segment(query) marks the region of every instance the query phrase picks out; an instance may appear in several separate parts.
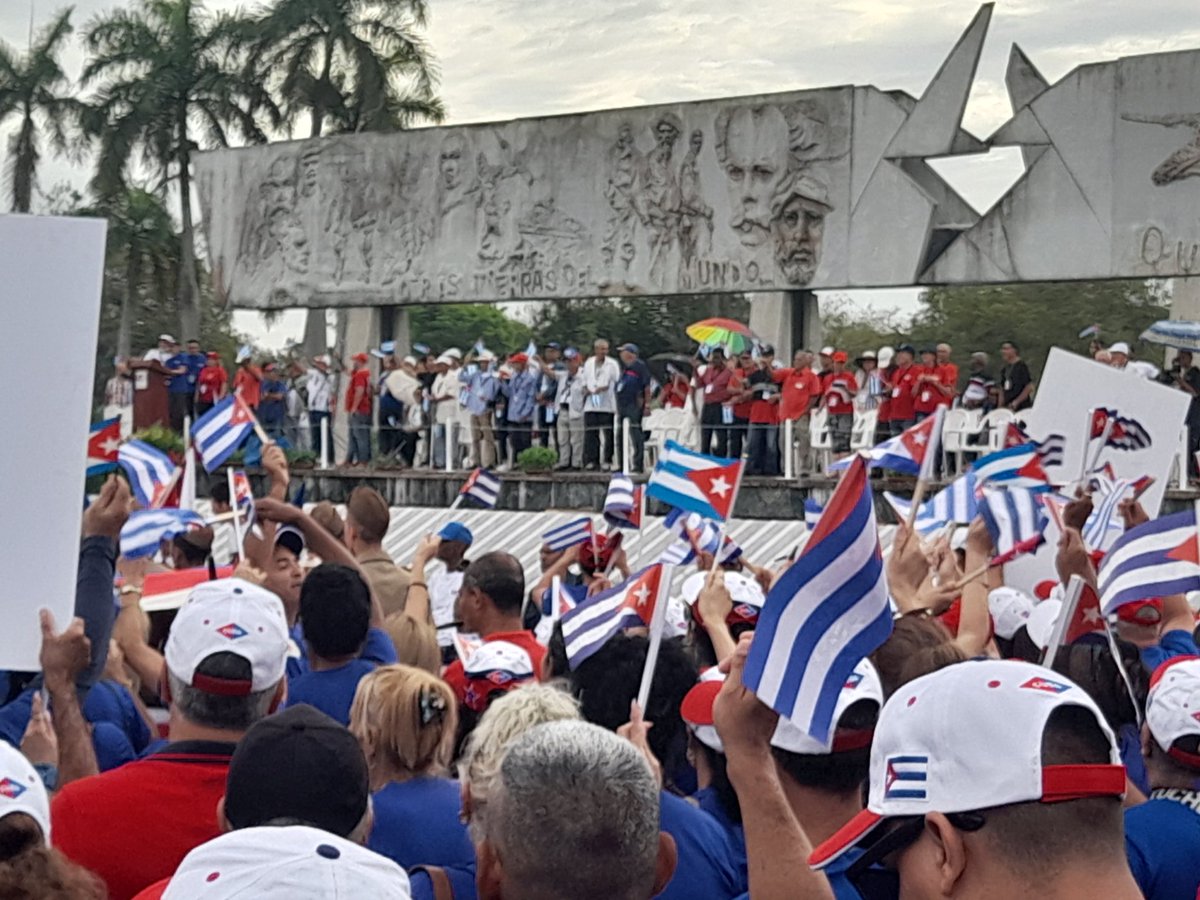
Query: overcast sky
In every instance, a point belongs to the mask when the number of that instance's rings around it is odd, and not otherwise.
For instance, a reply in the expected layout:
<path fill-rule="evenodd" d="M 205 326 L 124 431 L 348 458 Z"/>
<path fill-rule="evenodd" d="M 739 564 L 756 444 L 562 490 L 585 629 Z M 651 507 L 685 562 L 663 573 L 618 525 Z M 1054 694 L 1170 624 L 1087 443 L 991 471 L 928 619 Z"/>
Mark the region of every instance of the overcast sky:
<path fill-rule="evenodd" d="M 979 6 L 972 0 L 831 0 L 820 3 L 789 0 L 552 0 L 431 0 L 432 20 L 428 36 L 442 67 L 441 92 L 453 124 L 645 104 L 858 83 L 920 94 Z M 1002 80 L 1011 44 L 1018 43 L 1052 83 L 1080 64 L 1128 55 L 1200 47 L 1200 17 L 1194 0 L 1003 0 L 997 7 L 965 120 L 966 128 L 985 138 L 1010 115 Z M 1004 151 L 938 167 L 980 211 L 987 208 L 1021 173 L 1018 153 Z M 28 39 L 30 0 L 0 0 L 0 38 L 22 48 Z M 51 158 L 42 166 L 42 188 L 69 178 L 82 186 L 87 170 Z M 118 5 L 109 0 L 75 0 L 75 21 L 79 30 L 98 13 Z M 256 326 L 255 335 L 277 346 L 296 329 L 296 316 L 288 316 L 268 334 Z M 48 0 L 33 0 L 37 22 L 44 22 L 59 5 Z M 83 53 L 77 43 L 66 61 L 70 74 L 78 74 Z M 875 302 L 911 304 L 911 294 L 889 292 Z M 233 9 L 247 4 L 224 0 L 208 0 L 210 9 Z"/>

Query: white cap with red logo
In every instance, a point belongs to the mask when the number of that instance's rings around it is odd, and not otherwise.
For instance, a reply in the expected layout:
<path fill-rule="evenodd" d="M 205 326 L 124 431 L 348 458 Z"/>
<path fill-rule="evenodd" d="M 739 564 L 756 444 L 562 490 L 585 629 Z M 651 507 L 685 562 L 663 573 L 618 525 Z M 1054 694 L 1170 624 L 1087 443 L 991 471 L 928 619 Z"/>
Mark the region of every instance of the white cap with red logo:
<path fill-rule="evenodd" d="M 227 578 L 203 583 L 194 588 L 173 622 L 165 649 L 166 665 L 172 675 L 189 685 L 207 692 L 226 695 L 242 695 L 263 691 L 279 683 L 284 676 L 289 643 L 289 632 L 282 602 L 274 593 L 241 579 Z M 228 681 L 197 673 L 200 663 L 219 652 L 229 652 L 241 657 L 251 665 L 251 681 Z"/>
<path fill-rule="evenodd" d="M 1151 678 L 1146 709 L 1146 722 L 1151 734 L 1161 749 L 1178 762 L 1192 769 L 1200 769 L 1200 756 L 1172 747 L 1181 737 L 1200 736 L 1200 657 L 1184 657 L 1171 660 L 1159 666 Z"/>
<path fill-rule="evenodd" d="M 840 691 L 835 706 L 833 721 L 835 728 L 831 732 L 829 741 L 824 744 L 813 738 L 790 720 L 781 717 L 771 741 L 772 746 L 787 752 L 810 755 L 821 755 L 857 749 L 870 745 L 873 734 L 871 730 L 838 733 L 836 725 L 851 706 L 861 701 L 872 701 L 882 708 L 884 701 L 882 685 L 877 671 L 869 660 L 863 659 L 857 664 Z"/>
<path fill-rule="evenodd" d="M 48 795 L 43 783 L 35 768 L 21 752 L 4 741 L 0 741 L 0 819 L 18 813 L 30 816 L 40 827 L 47 845 L 50 845 L 50 807 Z"/>
<path fill-rule="evenodd" d="M 883 707 L 874 735 L 870 767 L 870 787 L 867 807 L 812 853 L 808 862 L 815 868 L 823 868 L 866 839 L 885 819 L 940 813 L 972 812 L 992 807 L 1039 801 L 1048 803 L 1099 796 L 1124 796 L 1125 774 L 1114 737 L 1097 705 L 1083 690 L 1058 673 L 1033 664 L 1010 660 L 973 660 L 949 666 L 902 686 Z M 1109 764 L 1042 765 L 1042 738 L 1052 712 L 1068 705 L 1088 710 L 1110 745 Z"/>

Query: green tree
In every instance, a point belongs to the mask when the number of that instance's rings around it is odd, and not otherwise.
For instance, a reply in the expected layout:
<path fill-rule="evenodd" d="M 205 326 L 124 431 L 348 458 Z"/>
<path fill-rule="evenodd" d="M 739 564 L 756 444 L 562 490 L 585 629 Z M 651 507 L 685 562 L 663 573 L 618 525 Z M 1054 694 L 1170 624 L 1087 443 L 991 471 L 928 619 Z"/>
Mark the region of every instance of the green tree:
<path fill-rule="evenodd" d="M 59 13 L 39 34 L 26 53 L 22 54 L 0 41 L 0 125 L 13 116 L 19 118 L 19 126 L 9 141 L 9 164 L 11 176 L 12 211 L 25 213 L 30 211 L 38 164 L 41 158 L 42 132 L 48 133 L 51 145 L 58 152 L 66 151 L 71 124 L 77 120 L 82 105 L 71 96 L 72 87 L 57 58 L 73 30 L 70 20 L 71 9 Z"/>
<path fill-rule="evenodd" d="M 175 296 L 179 328 L 185 337 L 200 333 L 199 287 L 196 275 L 195 235 L 192 208 L 191 155 L 203 146 L 226 146 L 231 132 L 248 141 L 263 142 L 267 138 L 257 122 L 260 111 L 276 122 L 279 115 L 261 81 L 249 75 L 234 54 L 243 27 L 235 17 L 207 13 L 201 0 L 140 0 L 130 9 L 116 9 L 92 22 L 87 34 L 89 57 L 80 82 L 97 88 L 88 131 L 99 140 L 99 153 L 93 187 L 102 201 L 124 190 L 129 167 L 138 151 L 141 163 L 157 174 L 156 190 L 164 193 L 173 182 L 178 190 L 181 227 L 181 249 Z"/>
<path fill-rule="evenodd" d="M 413 307 L 410 311 L 410 330 L 413 341 L 427 344 L 439 352 L 455 345 L 465 352 L 479 339 L 495 353 L 502 354 L 525 348 L 531 338 L 531 329 L 527 325 L 507 317 L 498 306 L 487 304 L 442 304 Z"/>

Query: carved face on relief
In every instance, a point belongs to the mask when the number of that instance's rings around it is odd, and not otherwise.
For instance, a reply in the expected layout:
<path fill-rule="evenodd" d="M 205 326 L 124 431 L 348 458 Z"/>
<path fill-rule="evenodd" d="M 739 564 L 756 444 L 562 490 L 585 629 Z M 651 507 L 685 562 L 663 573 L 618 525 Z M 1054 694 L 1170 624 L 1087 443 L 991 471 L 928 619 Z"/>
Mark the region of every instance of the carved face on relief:
<path fill-rule="evenodd" d="M 460 135 L 450 134 L 443 142 L 439 159 L 439 169 L 443 186 L 452 190 L 458 188 L 462 183 L 463 179 L 464 159 L 466 152 L 465 140 Z"/>
<path fill-rule="evenodd" d="M 718 158 L 726 177 L 732 213 L 730 225 L 743 245 L 750 248 L 762 246 L 770 236 L 770 201 L 778 185 L 788 173 L 788 125 L 780 110 L 772 106 L 741 108 L 717 118 Z"/>
<path fill-rule="evenodd" d="M 811 282 L 819 265 L 825 218 L 830 210 L 828 206 L 812 198 L 793 192 L 771 224 L 774 238 L 776 261 L 789 284 L 803 285 Z"/>

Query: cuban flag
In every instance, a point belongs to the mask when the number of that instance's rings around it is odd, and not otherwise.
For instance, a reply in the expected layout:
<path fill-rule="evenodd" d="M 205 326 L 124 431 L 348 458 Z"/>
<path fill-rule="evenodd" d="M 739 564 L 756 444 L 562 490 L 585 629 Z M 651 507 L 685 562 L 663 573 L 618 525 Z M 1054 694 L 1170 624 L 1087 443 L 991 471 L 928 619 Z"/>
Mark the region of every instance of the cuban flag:
<path fill-rule="evenodd" d="M 866 452 L 869 465 L 873 468 L 884 468 L 915 476 L 921 476 L 923 466 L 930 466 L 937 455 L 940 431 L 936 427 L 942 419 L 941 415 L 931 416 L 899 435 L 882 442 Z M 852 454 L 836 461 L 829 466 L 829 471 L 843 471 L 849 468 L 858 454 Z"/>
<path fill-rule="evenodd" d="M 140 504 L 147 509 L 158 506 L 172 489 L 178 477 L 178 469 L 165 453 L 142 441 L 132 440 L 122 445 L 118 452 L 118 463 L 128 477 L 135 497 Z"/>
<path fill-rule="evenodd" d="M 1044 490 L 1050 490 L 1049 478 L 1043 466 L 1037 443 L 1031 442 L 978 458 L 971 468 L 979 488 L 990 482 L 995 482 L 998 486 L 1009 487 L 1023 487 Z"/>
<path fill-rule="evenodd" d="M 486 468 L 476 468 L 460 490 L 460 496 L 468 497 L 487 508 L 494 508 L 497 503 L 501 485 L 501 478 Z"/>
<path fill-rule="evenodd" d="M 1200 589 L 1200 548 L 1197 544 L 1197 512 L 1194 508 L 1148 522 L 1129 530 L 1115 543 L 1102 562 L 1099 573 L 1099 588 L 1103 612 L 1107 615 L 1128 603 Z"/>
<path fill-rule="evenodd" d="M 239 395 L 234 394 L 219 402 L 193 424 L 191 431 L 192 439 L 206 471 L 210 473 L 218 467 L 241 446 L 254 427 L 254 415 Z"/>
<path fill-rule="evenodd" d="M 146 612 L 176 609 L 182 606 L 193 588 L 197 585 L 212 579 L 212 575 L 206 566 L 191 568 L 147 573 L 144 580 L 141 607 Z M 215 569 L 215 578 L 219 579 L 232 577 L 236 566 L 230 565 Z"/>
<path fill-rule="evenodd" d="M 1149 448 L 1152 444 L 1151 436 L 1142 424 L 1133 418 L 1120 415 L 1116 409 L 1098 408 L 1092 411 L 1092 425 L 1090 441 L 1107 436 L 1104 446 L 1124 450 L 1139 450 Z"/>
<path fill-rule="evenodd" d="M 973 521 L 978 512 L 978 505 L 975 474 L 969 471 L 954 480 L 939 492 L 924 502 L 918 511 L 914 524 L 915 531 L 927 536 L 951 523 L 966 525 Z M 900 520 L 907 521 L 912 501 L 887 491 L 884 495 Z"/>
<path fill-rule="evenodd" d="M 987 491 L 978 509 L 992 538 L 997 555 L 1005 556 L 1019 546 L 1023 548 L 1022 552 L 1030 552 L 1045 541 L 1044 533 L 1049 521 L 1044 504 L 1040 500 L 1039 492 L 1020 488 Z"/>
<path fill-rule="evenodd" d="M 1093 495 L 1094 508 L 1085 525 L 1082 537 L 1089 548 L 1107 550 L 1109 546 L 1123 531 L 1123 524 L 1119 521 L 1117 516 L 1119 505 L 1136 482 L 1125 479 L 1116 479 L 1105 476 L 1096 480 Z"/>
<path fill-rule="evenodd" d="M 133 511 L 120 531 L 120 549 L 123 556 L 133 559 L 151 556 L 159 549 L 160 542 L 165 538 L 170 538 L 194 528 L 204 527 L 205 521 L 201 516 L 191 510 L 167 509 L 148 509 Z"/>
<path fill-rule="evenodd" d="M 719 562 L 727 563 L 742 555 L 742 549 L 733 539 L 726 535 L 722 540 L 719 525 L 696 514 L 674 509 L 664 519 L 662 524 L 676 536 L 676 541 L 668 547 L 669 558 L 661 561 L 682 564 L 693 561 L 696 555 L 702 552 L 717 556 L 718 547 L 722 548 Z M 681 561 L 675 558 L 682 552 L 684 557 Z"/>
<path fill-rule="evenodd" d="M 806 528 L 811 531 L 815 529 L 819 522 L 823 513 L 824 509 L 815 499 L 810 497 L 805 499 L 804 504 L 804 519 Z"/>
<path fill-rule="evenodd" d="M 640 529 L 642 520 L 643 490 L 641 486 L 635 486 L 631 478 L 623 472 L 612 474 L 604 506 L 604 517 L 612 527 L 623 528 Z"/>
<path fill-rule="evenodd" d="M 1066 442 L 1065 436 L 1057 433 L 1049 435 L 1042 441 L 1034 441 L 1016 422 L 1009 422 L 1007 427 L 1004 445 L 1004 450 L 1030 443 L 1036 444 L 1043 467 L 1062 466 L 1064 457 Z"/>
<path fill-rule="evenodd" d="M 830 739 L 838 696 L 859 662 L 885 641 L 892 631 L 892 621 L 866 460 L 857 456 L 839 483 L 817 527 L 797 561 L 779 578 L 767 597 L 753 639 L 745 671 L 745 683 L 763 701 L 816 740 L 826 745 Z"/>
<path fill-rule="evenodd" d="M 231 474 L 231 502 L 238 515 L 245 518 L 244 529 L 249 529 L 254 523 L 256 516 L 256 510 L 253 492 L 247 476 L 244 470 L 234 470 Z"/>
<path fill-rule="evenodd" d="M 668 440 L 648 482 L 644 495 L 657 499 L 670 506 L 718 521 L 725 521 L 732 512 L 743 470 L 743 461 L 705 455 L 689 449 L 672 440 Z"/>
<path fill-rule="evenodd" d="M 543 535 L 543 541 L 549 550 L 553 552 L 561 551 L 587 542 L 591 540 L 593 532 L 591 518 L 585 517 L 570 522 L 551 530 Z"/>
<path fill-rule="evenodd" d="M 566 654 L 571 669 L 575 669 L 616 634 L 626 628 L 650 626 L 657 601 L 666 602 L 666 598 L 659 598 L 662 583 L 662 565 L 655 564 L 633 575 L 621 585 L 585 600 L 562 616 L 561 625 Z"/>
<path fill-rule="evenodd" d="M 87 477 L 115 470 L 118 466 L 118 454 L 121 443 L 120 418 L 116 417 L 95 423 L 91 426 L 87 444 Z"/>

